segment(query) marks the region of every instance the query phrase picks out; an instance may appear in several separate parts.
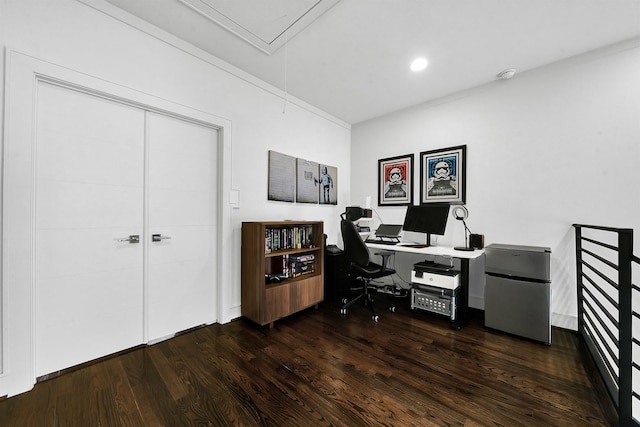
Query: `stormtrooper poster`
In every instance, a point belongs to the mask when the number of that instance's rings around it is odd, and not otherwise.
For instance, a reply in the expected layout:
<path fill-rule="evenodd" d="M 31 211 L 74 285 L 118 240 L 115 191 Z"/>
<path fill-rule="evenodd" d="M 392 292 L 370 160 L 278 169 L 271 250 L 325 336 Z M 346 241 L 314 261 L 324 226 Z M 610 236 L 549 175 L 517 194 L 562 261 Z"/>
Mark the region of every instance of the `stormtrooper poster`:
<path fill-rule="evenodd" d="M 378 173 L 378 206 L 407 205 L 413 204 L 413 153 L 407 155 L 394 157 L 379 160 Z"/>
<path fill-rule="evenodd" d="M 444 149 L 421 152 L 421 204 L 430 203 L 440 203 L 461 204 L 465 203 L 466 145 L 462 146 L 452 147 Z"/>

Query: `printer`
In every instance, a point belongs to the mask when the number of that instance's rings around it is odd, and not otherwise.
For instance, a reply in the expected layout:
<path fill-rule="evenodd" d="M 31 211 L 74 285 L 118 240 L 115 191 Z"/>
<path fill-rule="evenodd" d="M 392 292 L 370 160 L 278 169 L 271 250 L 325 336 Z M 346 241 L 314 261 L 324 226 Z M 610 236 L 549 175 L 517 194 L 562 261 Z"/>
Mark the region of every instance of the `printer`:
<path fill-rule="evenodd" d="M 460 276 L 459 271 L 454 270 L 432 271 L 422 271 L 414 269 L 411 273 L 411 280 L 412 284 L 423 285 L 422 288 L 431 287 L 447 289 L 452 290 L 457 289 L 460 285 Z M 416 286 L 419 288 L 422 286 Z"/>
<path fill-rule="evenodd" d="M 455 321 L 457 317 L 457 307 L 456 302 L 458 297 L 460 286 L 460 272 L 448 266 L 437 264 L 429 261 L 426 261 L 415 264 L 411 273 L 411 310 L 421 310 L 448 316 L 451 321 Z"/>

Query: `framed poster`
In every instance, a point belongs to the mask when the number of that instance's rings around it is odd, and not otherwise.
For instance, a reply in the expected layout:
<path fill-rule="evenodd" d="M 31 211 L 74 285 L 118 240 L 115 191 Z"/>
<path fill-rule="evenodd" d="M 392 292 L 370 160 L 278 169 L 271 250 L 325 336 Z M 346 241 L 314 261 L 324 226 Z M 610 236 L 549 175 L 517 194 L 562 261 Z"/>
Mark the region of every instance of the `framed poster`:
<path fill-rule="evenodd" d="M 282 201 L 289 202 L 294 202 L 295 190 L 296 168 L 296 158 L 284 154 L 269 150 L 268 180 L 268 200 Z"/>
<path fill-rule="evenodd" d="M 426 151 L 420 153 L 421 165 L 421 180 L 420 184 L 421 204 L 434 203 L 465 204 L 466 195 L 466 145 L 465 145 L 436 150 Z"/>
<path fill-rule="evenodd" d="M 313 203 L 317 204 L 319 199 L 319 194 L 317 186 L 319 181 L 318 177 L 319 169 L 319 163 L 298 158 L 297 161 L 297 170 L 296 193 L 296 202 L 301 203 Z"/>
<path fill-rule="evenodd" d="M 323 164 L 319 164 L 319 176 L 318 180 L 319 190 L 319 204 L 326 204 L 337 205 L 337 167 L 330 166 Z"/>
<path fill-rule="evenodd" d="M 406 155 L 382 159 L 378 160 L 378 206 L 386 206 L 413 205 L 413 154 Z"/>

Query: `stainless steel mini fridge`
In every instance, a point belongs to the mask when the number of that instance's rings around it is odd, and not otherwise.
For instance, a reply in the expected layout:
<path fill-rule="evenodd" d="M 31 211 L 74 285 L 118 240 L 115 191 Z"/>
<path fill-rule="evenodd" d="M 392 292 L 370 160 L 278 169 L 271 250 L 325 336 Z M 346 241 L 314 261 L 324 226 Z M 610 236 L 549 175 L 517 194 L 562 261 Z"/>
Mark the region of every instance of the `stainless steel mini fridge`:
<path fill-rule="evenodd" d="M 542 247 L 496 244 L 491 244 L 485 248 L 486 262 L 485 313 L 485 326 L 546 343 L 551 345 L 551 311 L 550 248 Z"/>

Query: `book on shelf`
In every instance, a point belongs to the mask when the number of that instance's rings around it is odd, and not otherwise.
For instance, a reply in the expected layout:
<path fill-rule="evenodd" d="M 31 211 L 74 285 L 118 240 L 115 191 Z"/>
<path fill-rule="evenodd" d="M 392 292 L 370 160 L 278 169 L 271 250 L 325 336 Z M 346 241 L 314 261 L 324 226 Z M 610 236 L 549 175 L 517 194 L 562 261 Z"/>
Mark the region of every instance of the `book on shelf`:
<path fill-rule="evenodd" d="M 297 277 L 304 274 L 315 272 L 315 254 L 305 254 L 303 255 L 291 255 L 289 261 L 290 274 L 294 277 Z"/>
<path fill-rule="evenodd" d="M 265 229 L 265 254 L 271 253 L 272 249 L 272 236 L 269 229 Z"/>
<path fill-rule="evenodd" d="M 299 226 L 290 227 L 266 228 L 265 231 L 265 253 L 270 253 L 282 250 L 298 249 L 309 248 L 313 247 L 313 237 L 312 233 L 313 229 L 313 225 L 303 225 Z"/>
<path fill-rule="evenodd" d="M 299 255 L 291 254 L 283 254 L 281 258 L 282 263 L 280 273 L 276 275 L 281 279 L 285 279 L 298 277 L 302 275 L 315 272 L 315 254 L 303 254 Z"/>

